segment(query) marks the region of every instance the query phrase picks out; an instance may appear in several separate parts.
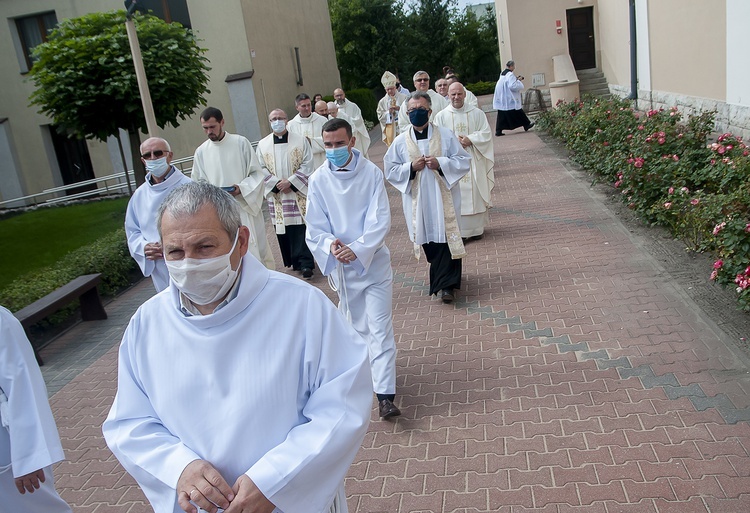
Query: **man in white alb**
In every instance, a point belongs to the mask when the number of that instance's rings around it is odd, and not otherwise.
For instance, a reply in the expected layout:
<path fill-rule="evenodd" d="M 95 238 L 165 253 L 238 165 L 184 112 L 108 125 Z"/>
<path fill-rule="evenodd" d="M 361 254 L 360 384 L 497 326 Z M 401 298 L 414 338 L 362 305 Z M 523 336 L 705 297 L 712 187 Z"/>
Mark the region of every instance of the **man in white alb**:
<path fill-rule="evenodd" d="M 483 237 L 484 229 L 489 220 L 489 209 L 491 205 L 491 193 L 494 186 L 494 154 L 492 132 L 485 113 L 481 110 L 465 102 L 465 87 L 459 82 L 455 82 L 449 86 L 450 105 L 435 116 L 435 124 L 451 130 L 458 138 L 461 145 L 471 156 L 471 171 L 459 181 L 461 196 L 461 212 L 459 223 L 463 239 L 479 240 Z"/>
<path fill-rule="evenodd" d="M 52 465 L 64 459 L 63 450 L 48 399 L 48 393 L 31 345 L 19 321 L 6 309 L 0 306 L 0 511 L 11 513 L 71 513 L 71 509 L 55 490 Z"/>
<path fill-rule="evenodd" d="M 396 76 L 388 71 L 385 71 L 381 78 L 381 82 L 385 88 L 386 94 L 378 103 L 377 110 L 377 115 L 380 123 L 382 139 L 388 147 L 391 145 L 396 136 L 400 133 L 399 129 L 398 118 L 400 107 L 409 97 L 397 91 L 396 86 L 397 80 Z"/>
<path fill-rule="evenodd" d="M 328 276 L 339 296 L 339 309 L 349 317 L 354 327 L 368 342 L 373 388 L 377 396 L 380 418 L 397 417 L 401 412 L 394 404 L 396 389 L 396 349 L 392 319 L 392 273 L 389 250 L 384 242 L 390 228 L 390 210 L 381 170 L 354 148 L 353 132 L 350 123 L 335 118 L 324 125 L 323 136 L 328 161 L 311 176 L 308 191 L 307 230 L 307 242 L 323 274 Z"/>
<path fill-rule="evenodd" d="M 249 252 L 270 269 L 276 268 L 267 240 L 262 210 L 263 192 L 263 174 L 250 142 L 243 136 L 229 133 L 224 130 L 224 119 L 221 110 L 210 106 L 202 112 L 200 118 L 202 127 L 208 139 L 195 150 L 191 179 L 197 181 L 204 180 L 227 191 L 240 205 L 243 224 L 249 228 L 251 236 Z"/>
<path fill-rule="evenodd" d="M 465 96 L 465 103 L 473 106 L 478 108 L 478 100 L 475 94 L 465 87 L 464 86 Z M 451 70 L 446 74 L 445 78 L 449 86 L 456 82 L 459 82 L 458 76 Z M 450 100 L 450 96 L 448 99 Z"/>
<path fill-rule="evenodd" d="M 163 255 L 156 226 L 156 213 L 161 202 L 172 189 L 191 180 L 170 163 L 173 155 L 167 141 L 161 138 L 152 137 L 143 142 L 140 147 L 141 157 L 147 172 L 146 180 L 133 194 L 128 204 L 125 220 L 126 236 L 130 254 L 139 266 L 144 276 L 150 276 L 158 293 L 169 285 L 169 275 L 163 260 Z"/>
<path fill-rule="evenodd" d="M 431 112 L 429 121 L 432 122 L 435 115 L 449 104 L 448 100 L 430 88 L 430 75 L 425 71 L 418 71 L 413 75 L 413 80 L 416 88 L 416 92 L 423 92 L 429 95 L 431 102 Z M 407 111 L 409 103 L 405 101 L 400 108 L 398 120 L 400 131 L 402 133 L 409 129 L 411 125 Z"/>
<path fill-rule="evenodd" d="M 407 115 L 412 126 L 397 137 L 384 156 L 385 178 L 402 193 L 402 203 L 410 238 L 415 246 L 415 257 L 420 258 L 420 246 L 430 264 L 430 282 L 429 295 L 440 294 L 443 303 L 452 303 L 455 299 L 454 290 L 460 288 L 462 267 L 461 260 L 465 255 L 458 220 L 461 210 L 461 199 L 458 183 L 470 170 L 470 156 L 461 146 L 456 136 L 448 129 L 433 125 L 429 120 L 431 112 L 430 94 L 417 90 L 409 98 Z"/>
<path fill-rule="evenodd" d="M 313 157 L 313 168 L 315 169 L 324 163 L 325 159 L 325 151 L 323 146 L 321 132 L 323 124 L 328 120 L 312 111 L 312 104 L 309 95 L 301 92 L 295 99 L 295 107 L 298 113 L 293 119 L 288 122 L 287 127 L 289 131 L 297 134 L 306 137 L 311 146 Z"/>
<path fill-rule="evenodd" d="M 312 165 L 312 152 L 306 138 L 287 130 L 287 115 L 282 109 L 273 109 L 269 115 L 272 132 L 260 141 L 256 150 L 258 158 L 265 172 L 264 194 L 268 202 L 269 213 L 276 232 L 284 265 L 302 273 L 303 278 L 309 279 L 313 276 L 314 260 L 305 242 L 305 220 L 308 180 L 314 169 Z"/>
<path fill-rule="evenodd" d="M 321 291 L 295 278 L 266 269 L 255 259 L 247 256 L 249 231 L 241 222 L 237 204 L 221 190 L 205 182 L 191 182 L 172 191 L 159 209 L 158 224 L 171 281 L 170 287 L 143 304 L 131 318 L 119 350 L 117 395 L 102 429 L 109 448 L 142 489 L 156 513 L 209 511 L 282 513 L 300 511 L 320 513 L 347 512 L 343 481 L 366 433 L 371 407 L 371 383 L 366 344 Z"/>
<path fill-rule="evenodd" d="M 346 98 L 345 92 L 340 88 L 336 88 L 333 93 L 335 102 L 337 105 L 340 113 L 344 113 L 347 120 L 353 128 L 355 140 L 355 146 L 367 159 L 370 143 L 370 137 L 364 122 L 360 107 Z"/>
<path fill-rule="evenodd" d="M 327 102 L 321 100 L 317 102 L 316 102 L 314 106 L 314 111 L 319 115 L 324 118 L 328 119 L 328 107 Z"/>

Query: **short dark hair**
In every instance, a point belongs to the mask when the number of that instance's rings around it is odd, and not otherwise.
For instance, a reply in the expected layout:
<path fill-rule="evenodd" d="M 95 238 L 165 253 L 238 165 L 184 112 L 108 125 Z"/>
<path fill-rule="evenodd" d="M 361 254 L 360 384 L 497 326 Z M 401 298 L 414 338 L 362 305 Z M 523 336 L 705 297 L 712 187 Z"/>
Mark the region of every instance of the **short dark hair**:
<path fill-rule="evenodd" d="M 311 100 L 310 96 L 308 94 L 304 93 L 301 93 L 297 95 L 295 99 L 295 105 L 304 100 Z"/>
<path fill-rule="evenodd" d="M 430 107 L 432 106 L 432 100 L 429 94 L 425 92 L 421 91 L 415 91 L 410 94 L 409 100 L 414 99 L 425 99 Z"/>
<path fill-rule="evenodd" d="M 349 122 L 343 119 L 333 118 L 325 123 L 322 128 L 322 132 L 334 132 L 342 128 L 345 128 L 348 137 L 351 138 L 352 136 L 352 127 Z"/>
<path fill-rule="evenodd" d="M 221 111 L 217 108 L 213 107 L 208 107 L 201 113 L 200 118 L 202 121 L 206 121 L 212 118 L 215 118 L 217 122 L 221 122 L 223 119 L 223 115 Z"/>

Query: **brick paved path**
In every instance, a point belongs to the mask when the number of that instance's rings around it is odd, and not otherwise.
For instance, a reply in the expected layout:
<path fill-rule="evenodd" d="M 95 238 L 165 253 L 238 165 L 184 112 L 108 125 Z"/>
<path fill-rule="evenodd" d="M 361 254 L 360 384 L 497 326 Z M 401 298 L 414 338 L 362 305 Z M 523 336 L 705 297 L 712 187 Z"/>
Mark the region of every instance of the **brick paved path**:
<path fill-rule="evenodd" d="M 394 265 L 394 317 L 398 346 L 398 403 L 404 414 L 394 423 L 374 420 L 347 480 L 350 511 L 358 513 L 397 512 L 671 512 L 750 512 L 750 366 L 700 312 L 589 189 L 534 133 L 515 132 L 495 140 L 497 178 L 491 224 L 483 240 L 468 244 L 463 287 L 454 306 L 427 296 L 427 264 L 413 260 L 398 196 L 389 186 L 394 225 L 389 240 Z M 56 467 L 59 490 L 78 512 L 150 512 L 133 480 L 125 474 L 103 444 L 100 427 L 115 394 L 116 344 L 130 310 L 151 294 L 150 283 L 144 282 L 108 306 L 110 324 L 81 323 L 45 351 L 46 377 L 61 389 L 51 399 L 68 459 Z M 94 348 L 73 357 L 65 356 L 74 342 L 93 340 Z M 372 148 L 371 159 L 380 164 L 385 148 L 380 142 Z M 80 374 L 65 367 L 74 363 L 85 368 Z M 325 281 L 318 275 L 312 283 L 326 290 Z"/>

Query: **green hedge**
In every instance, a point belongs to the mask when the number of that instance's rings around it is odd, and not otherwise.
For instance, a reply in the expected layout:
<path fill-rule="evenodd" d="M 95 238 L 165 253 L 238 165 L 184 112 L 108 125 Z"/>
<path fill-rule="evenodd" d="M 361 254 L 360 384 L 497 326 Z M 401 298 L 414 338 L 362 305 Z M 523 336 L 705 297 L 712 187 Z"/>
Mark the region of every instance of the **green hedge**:
<path fill-rule="evenodd" d="M 537 123 L 539 127 L 564 140 L 571 153 L 571 157 L 595 176 L 595 180 L 609 183 L 619 190 L 621 199 L 646 222 L 665 227 L 685 243 L 690 250 L 715 252 L 717 258 L 709 275 L 712 280 L 735 289 L 741 308 L 750 311 L 750 148 L 740 139 L 728 133 L 720 135 L 714 143 L 708 144 L 708 137 L 714 127 L 714 112 L 709 112 L 683 117 L 677 108 L 653 110 L 644 113 L 635 111 L 629 101 L 617 99 L 605 100 L 589 97 L 579 101 L 558 104 L 555 109 L 540 114 Z"/>
<path fill-rule="evenodd" d="M 69 282 L 80 275 L 102 273 L 102 281 L 99 286 L 99 291 L 104 295 L 112 295 L 123 287 L 129 285 L 133 274 L 137 267 L 128 250 L 124 228 L 120 228 L 112 233 L 76 250 L 69 253 L 54 265 L 24 275 L 16 279 L 0 291 L 0 304 L 12 311 L 17 311 Z"/>
<path fill-rule="evenodd" d="M 466 88 L 477 96 L 490 94 L 494 94 L 496 83 L 497 82 L 481 81 L 480 82 L 464 84 Z"/>

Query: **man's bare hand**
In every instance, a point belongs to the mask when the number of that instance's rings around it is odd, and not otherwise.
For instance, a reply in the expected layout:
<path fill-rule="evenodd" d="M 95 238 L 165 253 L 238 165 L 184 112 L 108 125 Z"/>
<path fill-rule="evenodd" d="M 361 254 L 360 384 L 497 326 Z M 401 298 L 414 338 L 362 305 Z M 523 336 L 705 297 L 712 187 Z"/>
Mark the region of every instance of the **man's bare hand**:
<path fill-rule="evenodd" d="M 430 169 L 437 170 L 440 166 L 437 157 L 430 156 L 428 157 L 424 157 L 425 161 L 425 165 Z"/>
<path fill-rule="evenodd" d="M 472 141 L 467 137 L 469 136 L 458 136 L 459 141 L 462 146 L 462 147 L 466 148 L 473 145 Z"/>
<path fill-rule="evenodd" d="M 415 171 L 419 171 L 423 170 L 426 164 L 426 157 L 422 156 L 417 159 L 416 160 L 411 162 L 412 169 Z"/>
<path fill-rule="evenodd" d="M 340 262 L 347 264 L 357 259 L 356 254 L 349 247 L 345 245 L 337 238 L 331 245 L 331 251 L 334 257 Z"/>
<path fill-rule="evenodd" d="M 233 196 L 237 196 L 241 194 L 240 188 L 238 184 L 235 184 L 233 185 L 234 189 L 229 193 Z"/>
<path fill-rule="evenodd" d="M 216 513 L 218 508 L 227 509 L 235 496 L 232 489 L 217 470 L 208 462 L 204 460 L 194 460 L 185 467 L 177 483 L 178 504 L 187 513 L 197 513 L 197 509 L 192 505 L 190 501 L 209 513 Z"/>
<path fill-rule="evenodd" d="M 161 243 L 157 242 L 152 242 L 154 243 L 149 243 L 144 246 L 144 253 L 146 258 L 150 260 L 157 260 L 163 258 L 163 253 Z"/>
<path fill-rule="evenodd" d="M 235 494 L 235 498 L 225 513 L 270 513 L 275 509 L 275 505 L 268 500 L 249 477 L 245 473 L 237 479 L 232 489 Z"/>
<path fill-rule="evenodd" d="M 292 192 L 292 185 L 290 181 L 286 179 L 281 179 L 276 185 L 277 188 L 280 192 L 285 193 Z"/>
<path fill-rule="evenodd" d="M 46 479 L 43 468 L 19 477 L 15 479 L 16 486 L 20 494 L 24 494 L 27 491 L 32 494 L 35 490 L 40 488 L 40 483 L 44 483 Z"/>

